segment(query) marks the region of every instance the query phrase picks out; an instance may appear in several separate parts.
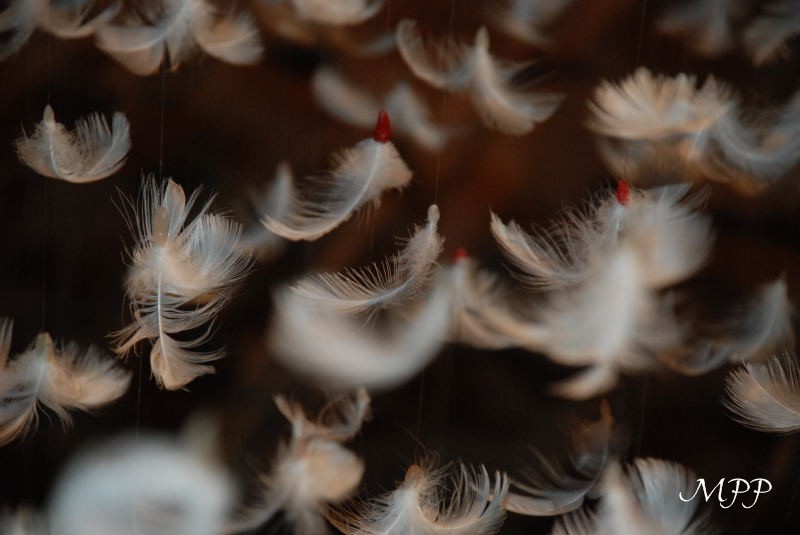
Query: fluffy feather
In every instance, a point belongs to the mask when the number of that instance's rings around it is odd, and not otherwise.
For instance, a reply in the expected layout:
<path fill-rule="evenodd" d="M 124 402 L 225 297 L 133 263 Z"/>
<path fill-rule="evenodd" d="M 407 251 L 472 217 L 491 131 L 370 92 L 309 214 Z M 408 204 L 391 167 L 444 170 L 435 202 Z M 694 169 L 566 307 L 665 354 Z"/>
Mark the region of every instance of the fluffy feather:
<path fill-rule="evenodd" d="M 586 398 L 611 388 L 615 384 L 618 370 L 635 371 L 655 366 L 657 362 L 653 357 L 668 349 L 679 347 L 682 339 L 681 327 L 674 320 L 670 303 L 659 295 L 659 291 L 688 277 L 701 266 L 710 248 L 711 236 L 709 221 L 696 213 L 697 198 L 681 202 L 687 188 L 676 186 L 647 191 L 629 191 L 622 183 L 616 197 L 600 202 L 597 209 L 586 214 L 568 214 L 561 228 L 536 237 L 528 236 L 515 225 L 506 228 L 495 216 L 492 228 L 505 253 L 527 274 L 532 285 L 552 289 L 543 300 L 529 302 L 527 309 L 519 312 L 519 319 L 509 315 L 494 322 L 494 328 L 520 346 L 546 354 L 558 362 L 574 366 L 590 366 L 587 370 L 556 387 L 558 394 L 574 398 Z"/>
<path fill-rule="evenodd" d="M 601 417 L 599 421 L 581 425 L 575 432 L 567 466 L 562 463 L 550 461 L 534 449 L 534 454 L 539 464 L 530 466 L 524 475 L 527 482 L 523 483 L 512 480 L 511 484 L 526 494 L 509 492 L 504 506 L 507 511 L 528 516 L 550 516 L 559 515 L 579 508 L 583 503 L 587 495 L 597 484 L 609 460 L 611 436 L 613 421 L 608 403 L 604 401 L 601 405 Z"/>
<path fill-rule="evenodd" d="M 757 66 L 779 58 L 788 56 L 790 52 L 786 42 L 800 34 L 800 0 L 776 0 L 767 5 L 766 13 L 754 20 L 746 29 L 744 33 L 744 47 L 752 59 L 753 63 Z"/>
<path fill-rule="evenodd" d="M 492 4 L 490 13 L 499 29 L 508 35 L 535 46 L 548 47 L 552 45 L 552 41 L 547 32 L 560 15 L 572 4 L 574 0 L 506 0 L 506 5 L 499 10 Z"/>
<path fill-rule="evenodd" d="M 726 395 L 723 402 L 732 413 L 735 419 L 745 426 L 758 431 L 777 433 L 789 433 L 800 429 L 800 370 L 795 356 L 785 353 L 782 357 L 771 357 L 766 364 L 747 363 L 744 367 L 730 373 L 726 382 Z"/>
<path fill-rule="evenodd" d="M 125 163 L 130 146 L 129 124 L 123 113 L 117 112 L 113 115 L 111 129 L 101 114 L 93 114 L 85 118 L 79 119 L 75 131 L 67 131 L 64 125 L 56 121 L 52 108 L 48 104 L 44 111 L 43 118 L 31 136 L 24 135 L 15 141 L 16 151 L 21 161 L 39 174 L 76 183 L 87 183 L 105 178 L 117 172 Z"/>
<path fill-rule="evenodd" d="M 336 155 L 334 159 L 335 169 L 326 175 L 306 178 L 298 187 L 296 194 L 292 197 L 288 214 L 268 215 L 262 222 L 273 233 L 293 241 L 305 240 L 313 241 L 330 232 L 350 218 L 355 211 L 368 204 L 379 205 L 381 193 L 386 190 L 403 188 L 411 181 L 412 174 L 392 143 L 387 140 L 365 139 L 352 148 Z M 384 121 L 388 122 L 388 116 L 380 114 L 379 125 Z"/>
<path fill-rule="evenodd" d="M 445 339 L 450 325 L 450 292 L 439 285 L 434 285 L 435 290 L 407 321 L 399 321 L 393 316 L 386 333 L 371 332 L 368 327 L 315 306 L 286 288 L 275 296 L 276 312 L 269 344 L 283 364 L 328 386 L 343 388 L 362 386 L 369 388 L 387 388 L 404 382 L 417 373 L 434 358 Z"/>
<path fill-rule="evenodd" d="M 60 535 L 129 535 L 133 532 L 144 535 L 219 535 L 234 499 L 234 490 L 228 474 L 193 448 L 165 438 L 147 435 L 116 439 L 84 452 L 71 462 L 60 477 L 52 494 L 48 515 L 50 526 L 56 526 Z"/>
<path fill-rule="evenodd" d="M 309 421 L 301 406 L 289 402 L 281 396 L 277 396 L 275 402 L 281 412 L 292 423 L 292 439 L 288 446 L 281 445 L 271 473 L 260 475 L 259 500 L 241 512 L 229 529 L 236 532 L 253 529 L 270 520 L 277 511 L 284 510 L 286 519 L 293 524 L 296 535 L 327 533 L 320 511 L 325 504 L 338 502 L 349 496 L 360 483 L 365 466 L 360 459 L 340 444 L 358 433 L 364 420 L 369 416 L 369 397 L 364 389 L 359 389 L 354 399 L 346 398 L 333 402 L 326 407 L 316 422 Z"/>
<path fill-rule="evenodd" d="M 696 485 L 695 475 L 679 464 L 653 459 L 640 459 L 629 466 L 625 475 L 616 463 L 607 468 L 602 481 L 602 500 L 596 513 L 581 510 L 561 518 L 557 522 L 552 535 L 586 535 L 612 533 L 616 535 L 706 535 L 715 532 L 709 525 L 707 514 L 697 515 L 698 500 L 683 502 L 678 495 L 690 496 Z"/>
<path fill-rule="evenodd" d="M 211 337 L 215 316 L 230 298 L 235 285 L 246 275 L 251 264 L 250 258 L 239 251 L 240 226 L 230 218 L 208 213 L 211 200 L 201 207 L 191 221 L 186 220 L 199 194 L 196 190 L 187 200 L 182 188 L 171 180 L 160 186 L 152 178 L 144 183 L 142 207 L 136 217 L 138 225 L 137 245 L 132 254 L 132 265 L 125 285 L 134 320 L 129 326 L 114 334 L 116 341 L 115 352 L 124 356 L 138 341 L 152 338 L 153 344 L 150 354 L 151 369 L 159 385 L 171 390 L 182 388 L 197 377 L 215 371 L 208 363 L 225 355 L 222 349 L 206 352 L 196 351 Z M 191 337 L 179 334 L 198 329 L 203 331 Z"/>
<path fill-rule="evenodd" d="M 261 58 L 262 49 L 258 33 L 248 15 L 230 15 L 226 18 L 215 20 L 214 9 L 204 0 L 162 0 L 144 7 L 142 17 L 130 14 L 121 26 L 108 24 L 100 28 L 97 33 L 99 47 L 135 74 L 148 75 L 156 72 L 167 57 L 170 68 L 175 69 L 199 46 L 212 56 L 232 64 L 253 64 Z"/>
<path fill-rule="evenodd" d="M 326 516 L 331 523 L 346 535 L 488 535 L 498 532 L 504 519 L 502 504 L 508 489 L 508 480 L 504 474 L 496 473 L 493 485 L 485 466 L 474 471 L 459 463 L 455 473 L 449 469 L 429 470 L 414 464 L 407 471 L 403 483 L 396 490 L 369 503 L 351 504 L 349 508 L 329 509 Z"/>
<path fill-rule="evenodd" d="M 684 37 L 686 45 L 696 53 L 702 56 L 714 58 L 728 52 L 734 47 L 735 39 L 732 26 L 746 13 L 747 5 L 733 0 L 698 0 L 671 7 L 660 16 L 657 22 L 657 29 L 664 34 Z"/>
<path fill-rule="evenodd" d="M 398 24 L 396 35 L 398 49 L 406 63 L 417 77 L 440 89 L 468 93 L 475 108 L 485 125 L 511 135 L 522 135 L 530 132 L 536 124 L 544 121 L 552 115 L 562 100 L 562 95 L 537 93 L 523 93 L 511 87 L 511 79 L 524 65 L 496 60 L 489 52 L 489 35 L 485 27 L 478 30 L 473 46 L 449 42 L 439 46 L 439 55 L 433 60 L 420 35 L 415 20 L 404 19 Z"/>
<path fill-rule="evenodd" d="M 260 221 L 271 215 L 278 217 L 285 217 L 288 211 L 291 200 L 295 194 L 295 179 L 289 163 L 281 162 L 276 169 L 273 181 L 260 193 L 251 194 L 251 202 L 253 210 L 259 219 L 254 224 L 246 228 L 239 243 L 242 251 L 256 255 L 262 261 L 270 260 L 284 248 L 285 240 L 267 229 Z"/>
<path fill-rule="evenodd" d="M 309 305 L 318 306 L 348 314 L 377 311 L 384 308 L 399 306 L 415 299 L 426 289 L 432 279 L 436 261 L 442 250 L 443 242 L 437 231 L 440 214 L 437 205 L 431 205 L 428 210 L 427 224 L 416 229 L 403 250 L 389 260 L 357 269 L 350 269 L 340 273 L 324 273 L 303 278 L 292 286 L 292 292 L 309 301 Z"/>
<path fill-rule="evenodd" d="M 291 0 L 292 4 L 301 16 L 314 22 L 321 24 L 338 26 L 359 24 L 374 16 L 381 10 L 384 0 Z"/>
<path fill-rule="evenodd" d="M 637 176 L 654 168 L 661 161 L 677 160 L 684 170 L 724 182 L 731 182 L 745 189 L 756 190 L 782 175 L 798 161 L 800 154 L 796 120 L 788 123 L 781 118 L 787 116 L 795 117 L 797 97 L 782 109 L 758 114 L 750 113 L 746 116 L 740 109 L 739 101 L 726 86 L 709 77 L 701 88 L 695 89 L 695 77 L 681 74 L 674 78 L 655 77 L 643 67 L 618 85 L 605 81 L 595 92 L 594 102 L 589 105 L 593 116 L 588 123 L 590 128 L 605 137 L 600 139 L 601 153 L 609 166 L 625 176 Z"/>
<path fill-rule="evenodd" d="M 409 85 L 401 82 L 379 101 L 343 77 L 341 73 L 329 67 L 320 67 L 314 74 L 312 81 L 312 89 L 318 104 L 330 114 L 348 124 L 358 127 L 367 128 L 371 126 L 380 109 L 385 108 L 390 117 L 394 118 L 394 129 L 398 134 L 408 136 L 420 147 L 433 151 L 441 150 L 447 141 L 448 133 L 445 129 L 430 122 L 428 107 L 415 93 Z"/>
<path fill-rule="evenodd" d="M 12 322 L 4 318 L 0 323 L 0 345 L 3 351 L 0 360 L 0 445 L 5 444 L 23 435 L 36 426 L 41 407 L 48 407 L 67 427 L 71 422 L 69 410 L 87 411 L 107 404 L 121 397 L 127 390 L 130 379 L 130 373 L 117 367 L 112 359 L 108 359 L 94 347 L 85 352 L 71 344 L 58 349 L 47 332 L 38 335 L 31 347 L 10 361 L 8 359 Z"/>

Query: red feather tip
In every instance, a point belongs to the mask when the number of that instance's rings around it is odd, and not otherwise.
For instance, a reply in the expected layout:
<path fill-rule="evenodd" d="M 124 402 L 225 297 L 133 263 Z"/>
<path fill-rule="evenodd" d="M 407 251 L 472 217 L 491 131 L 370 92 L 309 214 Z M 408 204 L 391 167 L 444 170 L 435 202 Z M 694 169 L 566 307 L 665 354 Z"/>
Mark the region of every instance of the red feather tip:
<path fill-rule="evenodd" d="M 624 180 L 620 179 L 617 184 L 616 197 L 618 202 L 623 206 L 627 205 L 630 199 L 630 189 L 628 183 Z"/>
<path fill-rule="evenodd" d="M 463 260 L 469 258 L 469 255 L 466 249 L 462 247 L 458 247 L 455 251 L 454 256 L 454 261 L 458 261 Z"/>
<path fill-rule="evenodd" d="M 390 117 L 383 108 L 379 112 L 377 122 L 374 131 L 373 138 L 376 142 L 383 143 L 390 141 L 392 135 Z"/>

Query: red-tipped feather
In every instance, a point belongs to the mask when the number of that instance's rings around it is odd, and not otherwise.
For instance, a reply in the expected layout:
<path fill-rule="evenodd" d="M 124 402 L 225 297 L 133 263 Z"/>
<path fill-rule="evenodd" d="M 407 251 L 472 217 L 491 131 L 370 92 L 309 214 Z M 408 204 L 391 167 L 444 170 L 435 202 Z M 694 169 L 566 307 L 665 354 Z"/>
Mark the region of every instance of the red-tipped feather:
<path fill-rule="evenodd" d="M 620 204 L 624 206 L 628 204 L 630 197 L 630 189 L 628 183 L 622 179 L 618 181 L 616 192 L 616 196 L 617 200 Z"/>
<path fill-rule="evenodd" d="M 467 259 L 469 258 L 469 254 L 466 249 L 462 247 L 458 247 L 455 252 L 454 255 L 454 261 L 458 262 L 458 261 Z"/>
<path fill-rule="evenodd" d="M 377 122 L 374 131 L 373 138 L 376 142 L 385 143 L 391 140 L 392 133 L 391 128 L 391 124 L 389 116 L 385 110 L 381 109 L 379 112 Z"/>

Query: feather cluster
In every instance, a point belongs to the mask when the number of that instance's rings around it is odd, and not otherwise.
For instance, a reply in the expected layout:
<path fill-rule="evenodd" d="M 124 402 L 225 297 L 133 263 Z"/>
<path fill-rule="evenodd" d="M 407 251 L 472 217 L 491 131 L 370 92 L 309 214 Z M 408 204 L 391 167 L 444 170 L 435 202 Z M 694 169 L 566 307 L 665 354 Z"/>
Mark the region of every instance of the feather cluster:
<path fill-rule="evenodd" d="M 370 398 L 365 389 L 359 389 L 353 398 L 347 397 L 332 401 L 326 407 L 318 421 L 309 420 L 301 406 L 277 395 L 275 401 L 280 411 L 292 425 L 292 437 L 289 445 L 282 445 L 270 473 L 261 475 L 260 496 L 258 503 L 248 506 L 229 527 L 230 531 L 239 532 L 254 529 L 269 521 L 278 511 L 283 510 L 287 521 L 292 524 L 297 535 L 321 534 L 327 531 L 321 514 L 327 504 L 337 503 L 347 498 L 357 487 L 361 480 L 364 469 L 363 461 L 341 445 L 359 432 L 364 421 L 370 417 Z"/>
<path fill-rule="evenodd" d="M 731 182 L 747 190 L 763 188 L 769 181 L 779 178 L 800 160 L 800 141 L 796 119 L 800 97 L 796 96 L 783 109 L 763 114 L 764 118 L 745 120 L 745 115 L 731 90 L 711 77 L 698 89 L 695 77 L 681 74 L 673 78 L 652 75 L 646 68 L 639 68 L 634 74 L 618 84 L 605 82 L 595 90 L 594 101 L 590 104 L 591 116 L 589 127 L 600 135 L 600 150 L 608 166 L 620 175 L 638 177 L 661 167 L 675 167 L 688 176 L 699 174 L 718 181 Z"/>
<path fill-rule="evenodd" d="M 768 362 L 760 364 L 748 363 L 744 367 L 730 373 L 727 380 L 725 404 L 733 414 L 735 419 L 747 427 L 759 431 L 777 433 L 789 433 L 800 429 L 800 369 L 795 356 L 787 353 L 780 357 L 771 357 Z"/>
<path fill-rule="evenodd" d="M 39 174 L 75 183 L 87 183 L 105 178 L 117 172 L 125 163 L 130 146 L 129 124 L 124 114 L 117 112 L 113 115 L 111 128 L 105 119 L 99 113 L 78 120 L 75 131 L 68 131 L 63 124 L 56 121 L 53 109 L 48 104 L 44 111 L 43 118 L 31 136 L 24 135 L 15 141 L 15 147 L 20 160 Z"/>
<path fill-rule="evenodd" d="M 263 52 L 259 34 L 251 18 L 245 14 L 231 14 L 223 18 L 216 17 L 212 6 L 205 0 L 161 0 L 144 5 L 140 14 L 128 13 L 121 24 L 106 24 L 97 31 L 98 46 L 132 72 L 139 75 L 148 75 L 157 72 L 162 63 L 168 60 L 169 68 L 174 69 L 199 47 L 208 54 L 222 61 L 237 65 L 248 65 L 258 62 Z"/>
<path fill-rule="evenodd" d="M 396 490 L 379 498 L 373 502 L 349 504 L 345 507 L 329 509 L 326 518 L 346 535 L 490 535 L 498 532 L 504 520 L 503 502 L 508 491 L 508 480 L 504 474 L 496 473 L 493 483 L 486 469 L 482 465 L 477 471 L 460 464 L 455 467 L 431 470 L 415 464 L 408 469 L 403 482 Z"/>
<path fill-rule="evenodd" d="M 410 182 L 412 174 L 390 140 L 391 136 L 391 126 L 388 114 L 380 110 L 373 138 L 363 140 L 354 147 L 335 156 L 335 168 L 326 175 L 306 178 L 298 187 L 289 204 L 289 211 L 285 214 L 268 215 L 262 222 L 268 230 L 289 240 L 296 241 L 302 240 L 313 241 L 330 232 L 350 218 L 358 210 L 369 203 L 376 208 L 380 202 L 380 195 L 386 190 L 403 188 Z"/>
<path fill-rule="evenodd" d="M 435 87 L 443 90 L 468 94 L 475 108 L 485 125 L 511 135 L 523 135 L 532 131 L 536 124 L 543 122 L 551 116 L 562 101 L 563 96 L 550 93 L 525 93 L 513 87 L 511 80 L 525 65 L 495 59 L 489 52 L 489 34 L 485 27 L 479 28 L 473 46 L 451 42 L 439 46 L 440 53 L 434 58 L 423 41 L 415 21 L 406 19 L 398 24 L 396 32 L 397 46 L 405 62 L 417 77 Z"/>
<path fill-rule="evenodd" d="M 144 183 L 142 206 L 136 217 L 138 228 L 137 245 L 131 254 L 132 264 L 126 283 L 127 294 L 134 320 L 129 326 L 116 333 L 116 352 L 122 356 L 141 340 L 153 339 L 150 359 L 152 372 L 160 386 L 173 390 L 182 388 L 197 377 L 215 371 L 208 363 L 223 356 L 223 350 L 199 351 L 212 335 L 214 318 L 230 298 L 235 285 L 246 275 L 251 264 L 250 258 L 239 250 L 240 226 L 230 218 L 209 213 L 211 199 L 198 209 L 193 218 L 189 218 L 200 191 L 195 191 L 187 200 L 183 188 L 171 180 L 160 186 L 151 178 Z"/>
<path fill-rule="evenodd" d="M 587 535 L 612 533 L 616 535 L 707 535 L 715 532 L 709 525 L 708 516 L 697 512 L 699 500 L 684 502 L 679 496 L 691 496 L 696 486 L 696 478 L 689 470 L 678 464 L 655 459 L 638 458 L 629 466 L 624 474 L 618 464 L 609 465 L 601 482 L 603 498 L 597 511 L 580 510 L 558 519 L 552 535 Z"/>
<path fill-rule="evenodd" d="M 538 236 L 530 236 L 513 223 L 505 225 L 493 214 L 492 232 L 508 258 L 523 271 L 522 278 L 532 288 L 549 289 L 542 300 L 531 299 L 527 311 L 516 318 L 508 316 L 494 326 L 521 347 L 544 353 L 561 364 L 590 367 L 556 388 L 557 393 L 572 398 L 586 398 L 608 390 L 616 383 L 617 371 L 635 371 L 656 366 L 656 356 L 681 347 L 683 334 L 673 315 L 669 301 L 660 295 L 660 291 L 689 277 L 702 265 L 711 246 L 710 222 L 696 211 L 699 201 L 696 196 L 681 202 L 688 188 L 673 186 L 654 190 L 632 191 L 621 181 L 616 196 L 601 202 L 591 213 L 569 213 L 556 229 Z"/>
<path fill-rule="evenodd" d="M 39 334 L 27 350 L 9 360 L 12 330 L 12 320 L 2 319 L 0 323 L 0 446 L 23 435 L 36 426 L 42 406 L 50 409 L 65 426 L 71 423 L 70 410 L 88 411 L 107 404 L 121 397 L 128 389 L 131 374 L 116 366 L 114 361 L 95 348 L 84 351 L 71 344 L 58 348 L 47 333 Z"/>

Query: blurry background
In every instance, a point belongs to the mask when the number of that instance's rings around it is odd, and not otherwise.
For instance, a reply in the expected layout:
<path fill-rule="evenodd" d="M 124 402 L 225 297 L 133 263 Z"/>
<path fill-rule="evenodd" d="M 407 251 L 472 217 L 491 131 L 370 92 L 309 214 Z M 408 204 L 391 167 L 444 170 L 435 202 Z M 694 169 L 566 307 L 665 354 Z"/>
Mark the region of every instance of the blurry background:
<path fill-rule="evenodd" d="M 0 315 L 15 318 L 13 350 L 22 350 L 40 329 L 81 344 L 106 345 L 106 335 L 129 322 L 122 287 L 131 237 L 119 210 L 122 195 L 135 198 L 143 175 L 172 177 L 189 191 L 202 185 L 219 194 L 215 207 L 228 208 L 248 223 L 248 190 L 268 184 L 279 161 L 289 161 L 298 175 L 328 168 L 330 154 L 370 135 L 337 122 L 314 103 L 308 79 L 320 64 L 334 65 L 377 94 L 412 76 L 396 53 L 371 59 L 353 56 L 324 40 L 304 47 L 271 33 L 269 1 L 237 1 L 237 7 L 252 11 L 261 23 L 266 55 L 256 67 L 231 67 L 199 53 L 173 72 L 138 78 L 96 48 L 91 39 L 66 42 L 38 31 L 18 54 L 0 63 Z M 290 431 L 271 401 L 276 392 L 318 401 L 321 395 L 275 363 L 263 344 L 271 310 L 270 289 L 305 272 L 361 265 L 392 253 L 414 223 L 423 222 L 428 204 L 438 202 L 442 213 L 440 231 L 447 240 L 442 262 L 449 262 L 456 247 L 464 247 L 486 267 L 508 276 L 503 260 L 488 230 L 489 210 L 524 224 L 547 225 L 562 207 L 582 203 L 592 193 L 612 187 L 617 178 L 606 171 L 584 126 L 590 94 L 601 79 L 621 79 L 640 65 L 665 74 L 694 73 L 702 80 L 709 72 L 731 84 L 752 107 L 779 105 L 800 87 L 798 55 L 756 69 L 737 49 L 714 60 L 697 57 L 682 40 L 657 34 L 653 21 L 672 2 L 651 0 L 576 0 L 552 26 L 553 48 L 545 52 L 517 42 L 490 27 L 493 51 L 502 58 L 542 60 L 519 77 L 567 94 L 554 116 L 525 137 L 511 137 L 483 128 L 464 97 L 434 91 L 419 81 L 412 82 L 431 106 L 434 119 L 459 131 L 440 154 L 427 152 L 401 138 L 395 143 L 416 176 L 404 192 L 385 195 L 380 210 L 361 214 L 318 242 L 290 244 L 277 260 L 257 266 L 226 311 L 215 340 L 228 346 L 228 357 L 216 364 L 217 374 L 196 379 L 185 392 L 161 392 L 150 378 L 148 359 L 128 358 L 126 365 L 136 373 L 126 398 L 92 415 L 78 414 L 70 432 L 44 417 L 37 433 L 0 449 L 0 504 L 42 503 L 61 466 L 79 447 L 123 430 L 175 430 L 196 410 L 221 415 L 225 456 L 239 473 L 267 466 L 278 443 Z M 353 446 L 367 461 L 364 491 L 370 495 L 393 488 L 413 460 L 434 452 L 443 462 L 459 459 L 518 474 L 533 448 L 563 453 L 570 425 L 578 418 L 597 418 L 599 402 L 574 403 L 547 396 L 545 386 L 571 372 L 525 352 L 483 352 L 451 345 L 425 372 L 397 390 L 374 395 L 374 415 Z M 620 430 L 622 457 L 653 456 L 683 463 L 709 481 L 735 477 L 769 479 L 775 488 L 752 509 L 708 507 L 723 533 L 797 533 L 800 525 L 800 436 L 774 437 L 746 430 L 729 419 L 720 403 L 727 368 L 690 379 L 669 373 L 626 379 L 609 398 Z M 794 302 L 800 283 L 800 193 L 797 170 L 760 195 L 747 197 L 721 184 L 713 184 L 707 207 L 718 233 L 711 262 L 689 285 L 720 307 L 784 273 Z M 67 127 L 86 113 L 123 111 L 131 122 L 132 149 L 127 163 L 119 174 L 90 185 L 75 185 L 39 176 L 18 162 L 11 142 L 24 130 L 31 133 L 47 102 Z M 402 17 L 417 18 L 427 35 L 470 39 L 500 0 L 389 0 L 377 17 L 347 32 L 363 40 L 392 29 Z M 547 533 L 553 520 L 510 516 L 501 533 Z M 760 11 L 754 3 L 740 25 Z M 262 533 L 282 533 L 279 521 Z"/>

